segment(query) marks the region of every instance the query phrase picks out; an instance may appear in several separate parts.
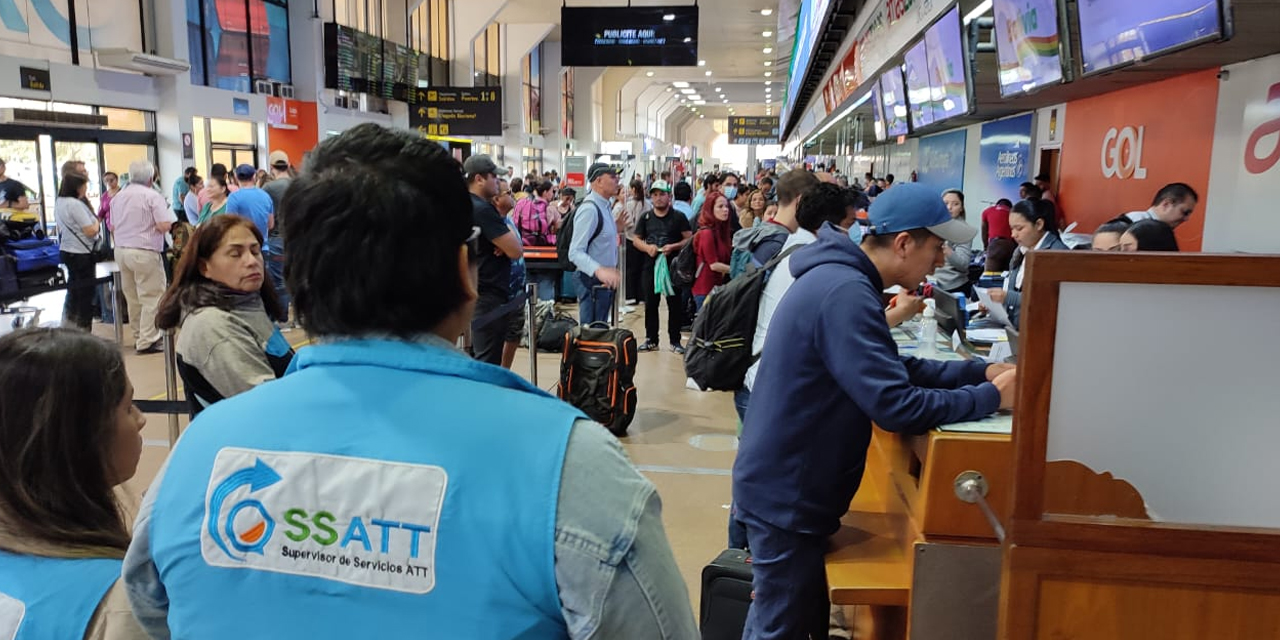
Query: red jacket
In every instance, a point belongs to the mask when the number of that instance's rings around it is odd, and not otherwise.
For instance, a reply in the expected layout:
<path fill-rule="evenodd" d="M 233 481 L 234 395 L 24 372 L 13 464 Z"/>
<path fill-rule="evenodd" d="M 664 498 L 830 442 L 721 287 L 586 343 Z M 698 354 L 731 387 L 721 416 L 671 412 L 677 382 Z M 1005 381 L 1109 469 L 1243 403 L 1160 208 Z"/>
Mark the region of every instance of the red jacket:
<path fill-rule="evenodd" d="M 692 294 L 697 295 L 708 295 L 716 285 L 722 284 L 726 275 L 712 270 L 710 265 L 717 262 L 729 264 L 732 250 L 731 241 L 727 234 L 729 228 L 727 222 L 716 227 L 699 229 L 693 240 L 695 253 L 698 259 L 697 275 L 692 286 Z"/>

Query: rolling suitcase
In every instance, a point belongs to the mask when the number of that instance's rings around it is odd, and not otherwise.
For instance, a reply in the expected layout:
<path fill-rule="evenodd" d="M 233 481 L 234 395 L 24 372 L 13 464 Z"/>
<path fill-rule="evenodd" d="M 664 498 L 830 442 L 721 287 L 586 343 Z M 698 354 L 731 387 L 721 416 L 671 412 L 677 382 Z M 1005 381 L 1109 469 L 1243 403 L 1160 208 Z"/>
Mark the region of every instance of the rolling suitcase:
<path fill-rule="evenodd" d="M 703 569 L 702 576 L 700 627 L 702 640 L 741 640 L 752 596 L 752 569 L 748 552 L 740 549 L 727 549 Z"/>
<path fill-rule="evenodd" d="M 616 436 L 623 437 L 635 416 L 637 397 L 634 378 L 639 346 L 630 330 L 612 327 L 605 323 L 598 322 L 572 328 L 564 338 L 558 396 L 584 412 L 589 418 L 600 423 Z M 617 297 L 615 294 L 613 315 L 615 326 L 617 322 Z"/>

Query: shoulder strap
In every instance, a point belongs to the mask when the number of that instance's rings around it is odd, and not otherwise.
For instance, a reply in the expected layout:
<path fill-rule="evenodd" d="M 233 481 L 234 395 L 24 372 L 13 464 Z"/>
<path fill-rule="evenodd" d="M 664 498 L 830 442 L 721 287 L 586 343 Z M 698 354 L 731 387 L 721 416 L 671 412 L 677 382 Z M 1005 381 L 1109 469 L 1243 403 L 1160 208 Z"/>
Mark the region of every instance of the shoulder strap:
<path fill-rule="evenodd" d="M 787 257 L 805 245 L 801 244 L 802 245 L 795 245 L 781 252 L 761 268 L 766 271 L 771 271 Z"/>
<path fill-rule="evenodd" d="M 604 215 L 598 205 L 593 202 L 584 199 L 583 203 L 584 205 L 589 204 L 597 211 L 597 227 L 590 237 L 588 243 L 589 244 L 599 237 L 603 230 Z"/>

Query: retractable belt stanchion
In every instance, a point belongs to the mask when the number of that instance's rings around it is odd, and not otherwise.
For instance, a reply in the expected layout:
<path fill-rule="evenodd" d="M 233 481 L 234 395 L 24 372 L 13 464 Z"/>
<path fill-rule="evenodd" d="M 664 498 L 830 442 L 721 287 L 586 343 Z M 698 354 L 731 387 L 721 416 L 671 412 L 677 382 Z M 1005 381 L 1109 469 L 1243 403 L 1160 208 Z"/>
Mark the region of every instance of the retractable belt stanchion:
<path fill-rule="evenodd" d="M 175 334 L 173 330 L 168 330 L 164 338 L 165 344 L 164 348 L 165 356 L 166 399 L 171 402 L 178 401 L 177 368 L 177 358 L 175 340 Z M 168 413 L 169 438 L 170 448 L 174 446 L 179 437 L 179 422 L 177 413 Z"/>
<path fill-rule="evenodd" d="M 538 284 L 534 281 L 525 285 L 528 296 L 526 303 L 526 315 L 528 330 L 530 365 L 530 381 L 534 386 L 538 386 L 538 330 L 536 317 L 538 300 Z"/>
<path fill-rule="evenodd" d="M 612 298 L 612 325 L 616 327 L 620 326 L 620 303 L 619 298 L 625 293 L 626 273 L 626 265 L 625 232 L 618 234 L 621 242 L 618 248 L 618 265 L 619 279 Z"/>
<path fill-rule="evenodd" d="M 113 315 L 113 320 L 115 338 L 118 345 L 123 345 L 123 338 L 124 334 L 122 317 L 121 313 L 123 310 L 119 308 L 118 299 L 122 285 L 122 278 L 118 267 L 112 272 L 110 288 L 110 303 Z"/>

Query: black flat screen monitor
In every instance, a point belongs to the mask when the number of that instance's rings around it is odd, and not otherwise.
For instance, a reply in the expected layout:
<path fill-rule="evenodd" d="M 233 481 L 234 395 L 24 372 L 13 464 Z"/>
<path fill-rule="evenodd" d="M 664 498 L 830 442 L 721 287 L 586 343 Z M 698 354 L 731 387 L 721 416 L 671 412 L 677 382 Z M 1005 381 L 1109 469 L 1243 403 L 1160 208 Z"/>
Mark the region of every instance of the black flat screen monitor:
<path fill-rule="evenodd" d="M 561 7 L 561 65 L 568 67 L 634 66 L 696 66 L 698 61 L 698 7 L 693 5 L 658 7 Z"/>
<path fill-rule="evenodd" d="M 1082 69 L 1085 75 L 1099 73 L 1206 42 L 1228 38 L 1231 34 L 1230 12 L 1223 0 L 1077 0 L 1081 51 Z"/>
<path fill-rule="evenodd" d="M 1002 98 L 1029 92 L 1042 87 L 1062 82 L 1067 79 L 1068 70 L 1064 68 L 1060 23 L 1059 0 L 994 0 L 995 36 L 999 66 L 998 75 Z"/>
<path fill-rule="evenodd" d="M 908 114 L 903 77 L 901 69 L 894 66 L 880 77 L 881 96 L 884 112 L 886 135 L 890 138 L 909 134 Z"/>

